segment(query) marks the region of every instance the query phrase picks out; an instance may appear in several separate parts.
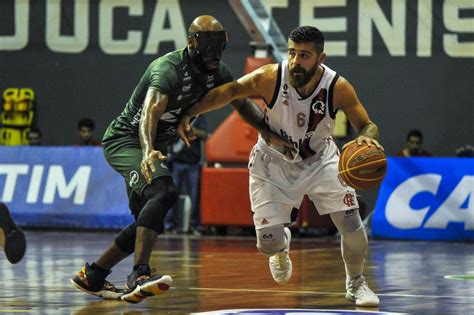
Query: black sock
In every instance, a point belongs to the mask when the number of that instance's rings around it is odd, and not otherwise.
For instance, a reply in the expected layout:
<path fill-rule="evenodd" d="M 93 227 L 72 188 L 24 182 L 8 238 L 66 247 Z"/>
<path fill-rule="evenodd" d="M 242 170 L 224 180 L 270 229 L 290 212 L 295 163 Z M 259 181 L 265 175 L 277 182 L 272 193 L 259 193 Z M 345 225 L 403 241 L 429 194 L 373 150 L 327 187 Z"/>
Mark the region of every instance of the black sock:
<path fill-rule="evenodd" d="M 109 270 L 104 269 L 99 266 L 94 262 L 90 265 L 90 269 L 98 271 L 105 273 L 109 274 L 108 273 L 111 271 Z"/>
<path fill-rule="evenodd" d="M 148 264 L 138 264 L 133 267 L 133 271 L 138 271 L 136 272 L 140 275 L 149 275 L 151 272 L 150 268 Z"/>
<path fill-rule="evenodd" d="M 139 268 L 143 266 L 143 268 L 149 268 L 149 265 L 147 264 L 136 264 L 138 265 L 134 265 L 133 270 L 137 270 Z"/>

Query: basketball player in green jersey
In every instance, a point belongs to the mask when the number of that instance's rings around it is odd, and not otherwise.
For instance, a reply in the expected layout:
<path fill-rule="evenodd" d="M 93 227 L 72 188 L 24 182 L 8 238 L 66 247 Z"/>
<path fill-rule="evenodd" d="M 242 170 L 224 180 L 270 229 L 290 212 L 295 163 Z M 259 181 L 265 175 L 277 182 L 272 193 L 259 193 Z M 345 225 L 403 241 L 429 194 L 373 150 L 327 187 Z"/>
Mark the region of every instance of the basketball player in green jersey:
<path fill-rule="evenodd" d="M 71 281 L 76 288 L 91 294 L 107 299 L 121 299 L 128 302 L 137 303 L 147 297 L 162 293 L 170 287 L 172 280 L 169 275 L 152 275 L 149 265 L 150 256 L 157 236 L 163 232 L 163 223 L 167 212 L 174 204 L 177 198 L 176 188 L 166 163 L 167 148 L 175 136 L 181 115 L 211 89 L 233 80 L 231 73 L 221 58 L 227 43 L 227 34 L 222 25 L 212 16 L 200 16 L 194 20 L 189 28 L 188 43 L 186 48 L 169 53 L 153 61 L 145 72 L 122 113 L 111 123 L 103 138 L 105 156 L 109 164 L 124 177 L 127 187 L 130 208 L 136 221 L 122 230 L 108 249 L 92 265 L 86 264 Z M 267 141 L 289 146 L 286 141 L 271 133 L 265 124 L 263 113 L 258 106 L 245 99 L 231 102 L 243 118 L 262 133 Z M 115 265 L 134 252 L 134 267 L 127 279 L 126 291 L 120 290 L 105 279 Z M 189 145 L 188 136 L 182 139 Z"/>

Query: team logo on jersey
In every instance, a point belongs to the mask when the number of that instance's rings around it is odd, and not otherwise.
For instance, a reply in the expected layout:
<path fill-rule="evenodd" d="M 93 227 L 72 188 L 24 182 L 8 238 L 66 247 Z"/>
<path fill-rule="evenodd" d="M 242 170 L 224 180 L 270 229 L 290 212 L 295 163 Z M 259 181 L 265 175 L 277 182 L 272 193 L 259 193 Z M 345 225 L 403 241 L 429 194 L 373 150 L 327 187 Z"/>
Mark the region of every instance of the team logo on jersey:
<path fill-rule="evenodd" d="M 325 115 L 326 109 L 327 90 L 325 89 L 321 89 L 313 100 L 312 99 L 311 106 L 312 110 L 315 114 L 319 114 L 323 116 Z"/>
<path fill-rule="evenodd" d="M 311 107 L 314 113 L 323 115 L 324 117 L 325 112 L 325 108 L 326 108 L 325 104 L 321 101 L 317 100 L 316 102 L 311 105 Z"/>
<path fill-rule="evenodd" d="M 129 175 L 130 180 L 129 181 L 129 186 L 132 187 L 137 183 L 138 183 L 139 179 L 139 175 L 137 171 L 133 170 L 135 171 L 131 171 Z"/>
<path fill-rule="evenodd" d="M 343 199 L 343 203 L 348 207 L 351 207 L 356 205 L 355 202 L 355 198 L 354 193 L 347 192 Z"/>
<path fill-rule="evenodd" d="M 312 99 L 311 104 L 311 110 L 309 114 L 308 125 L 305 137 L 300 146 L 300 154 L 304 159 L 316 154 L 316 151 L 312 149 L 310 145 L 311 137 L 313 136 L 317 126 L 323 120 L 325 116 L 326 109 L 327 89 L 321 89 L 316 96 Z"/>

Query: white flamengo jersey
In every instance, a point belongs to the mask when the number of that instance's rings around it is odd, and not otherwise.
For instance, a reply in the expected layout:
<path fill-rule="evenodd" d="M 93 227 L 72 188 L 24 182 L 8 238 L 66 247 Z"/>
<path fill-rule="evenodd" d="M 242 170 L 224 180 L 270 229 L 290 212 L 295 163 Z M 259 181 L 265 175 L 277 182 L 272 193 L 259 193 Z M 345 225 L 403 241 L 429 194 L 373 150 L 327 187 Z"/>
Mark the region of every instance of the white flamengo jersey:
<path fill-rule="evenodd" d="M 301 97 L 297 90 L 291 86 L 288 80 L 289 73 L 287 59 L 279 64 L 277 81 L 272 100 L 265 108 L 266 121 L 272 131 L 278 134 L 283 138 L 291 142 L 298 152 L 294 160 L 290 161 L 276 148 L 267 146 L 264 140 L 260 136 L 257 144 L 272 151 L 276 152 L 286 160 L 290 162 L 299 162 L 312 156 L 313 161 L 319 159 L 332 143 L 332 134 L 335 123 L 335 117 L 336 113 L 333 109 L 332 99 L 334 86 L 339 76 L 335 71 L 322 64 L 323 69 L 323 73 L 313 92 L 307 97 Z"/>

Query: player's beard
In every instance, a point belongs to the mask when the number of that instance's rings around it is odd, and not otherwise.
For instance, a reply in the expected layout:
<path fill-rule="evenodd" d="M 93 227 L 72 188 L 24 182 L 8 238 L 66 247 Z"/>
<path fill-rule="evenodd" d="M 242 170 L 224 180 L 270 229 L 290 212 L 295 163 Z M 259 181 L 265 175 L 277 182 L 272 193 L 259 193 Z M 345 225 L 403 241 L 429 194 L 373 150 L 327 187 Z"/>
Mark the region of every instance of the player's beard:
<path fill-rule="evenodd" d="M 289 71 L 289 80 L 291 85 L 296 88 L 300 88 L 305 86 L 311 79 L 316 73 L 318 68 L 318 63 L 316 63 L 313 67 L 306 71 L 304 68 L 300 67 L 296 67 L 290 70 Z"/>

